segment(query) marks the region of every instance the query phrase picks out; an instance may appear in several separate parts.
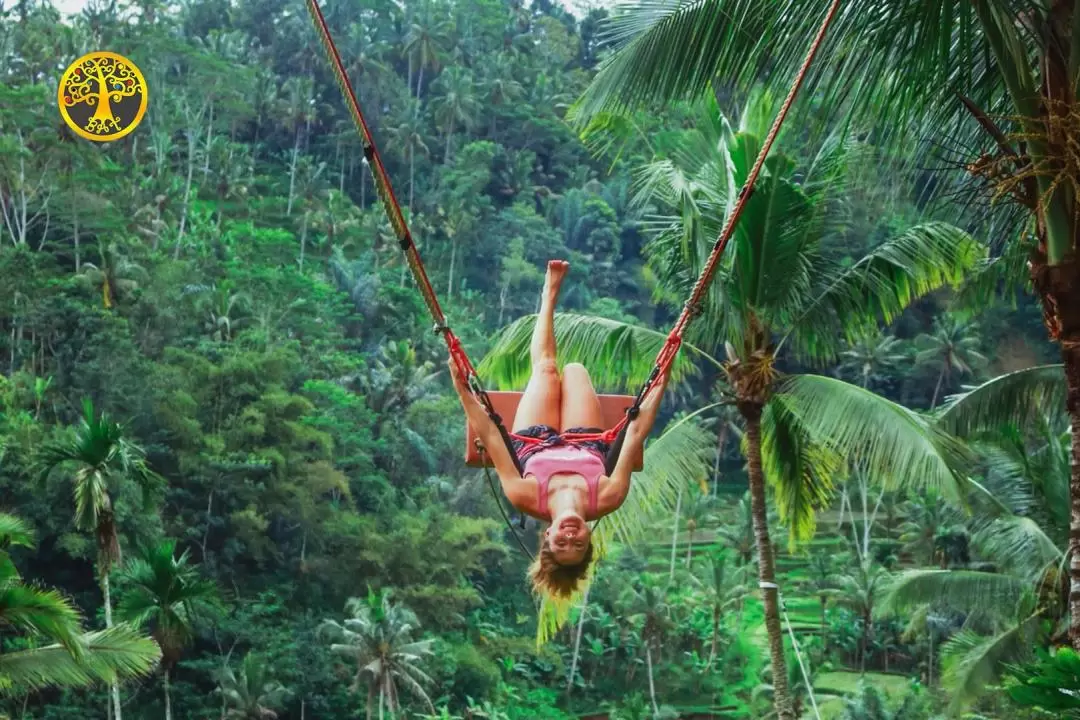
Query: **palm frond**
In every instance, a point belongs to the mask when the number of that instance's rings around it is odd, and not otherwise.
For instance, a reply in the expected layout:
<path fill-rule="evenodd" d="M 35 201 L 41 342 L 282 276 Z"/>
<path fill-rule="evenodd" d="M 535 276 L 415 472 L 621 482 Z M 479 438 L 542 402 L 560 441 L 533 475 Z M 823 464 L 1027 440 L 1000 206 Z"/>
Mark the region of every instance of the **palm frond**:
<path fill-rule="evenodd" d="M 52 687 L 85 687 L 98 683 L 146 676 L 153 670 L 161 656 L 160 650 L 154 642 L 126 625 L 117 625 L 110 629 L 86 634 L 79 639 L 82 650 L 81 659 L 77 660 L 61 644 L 0 655 L 0 694 L 15 695 Z"/>
<path fill-rule="evenodd" d="M 1000 617 L 1009 617 L 1013 615 L 1018 604 L 1030 591 L 1030 584 L 1025 580 L 1004 574 L 962 570 L 911 570 L 896 576 L 878 606 L 877 612 L 883 617 L 899 615 L 925 604 L 939 608 L 968 613 L 975 611 L 988 612 Z"/>
<path fill-rule="evenodd" d="M 0 624 L 43 636 L 77 654 L 80 649 L 78 641 L 81 617 L 74 605 L 58 591 L 41 589 L 14 580 L 0 584 Z"/>
<path fill-rule="evenodd" d="M 0 549 L 14 546 L 27 547 L 33 547 L 35 542 L 33 529 L 25 520 L 12 514 L 0 512 Z"/>
<path fill-rule="evenodd" d="M 945 431 L 960 437 L 971 437 L 980 433 L 997 431 L 1007 425 L 1026 427 L 1043 421 L 1048 409 L 1057 408 L 1064 410 L 1066 390 L 1063 365 L 1055 364 L 1030 368 L 1002 375 L 966 392 L 950 397 L 937 418 L 937 424 Z"/>
<path fill-rule="evenodd" d="M 842 471 L 843 459 L 828 446 L 815 442 L 800 424 L 799 419 L 788 406 L 789 398 L 783 395 L 773 397 L 766 406 L 761 419 L 762 442 L 761 453 L 765 477 L 773 491 L 780 519 L 789 528 L 789 548 L 793 551 L 798 543 L 808 541 L 816 531 L 816 512 L 827 506 L 833 495 L 833 479 Z"/>
<path fill-rule="evenodd" d="M 807 435 L 845 459 L 848 467 L 866 472 L 889 487 L 917 486 L 935 488 L 957 503 L 962 501 L 960 473 L 972 460 L 969 451 L 958 441 L 915 412 L 866 390 L 839 380 L 815 375 L 799 375 L 785 379 L 779 384 L 778 391 L 788 409 L 798 420 Z"/>
<path fill-rule="evenodd" d="M 586 366 L 594 383 L 598 388 L 615 389 L 631 388 L 635 391 L 649 376 L 655 359 L 668 336 L 658 331 L 609 319 L 575 314 L 556 314 L 554 325 L 560 363 L 579 362 Z M 478 372 L 501 389 L 514 389 L 524 387 L 531 373 L 529 345 L 536 316 L 530 315 L 519 319 L 503 330 L 489 353 L 478 366 Z M 672 380 L 679 380 L 694 370 L 687 352 L 682 352 L 672 367 Z M 703 351 L 684 343 L 684 347 L 695 355 L 712 359 Z"/>
<path fill-rule="evenodd" d="M 1030 658 L 1042 620 L 1039 615 L 1031 615 L 991 637 L 983 637 L 964 629 L 942 646 L 943 683 L 953 697 L 950 708 L 955 714 L 968 706 L 997 682 L 1008 663 L 1013 663 Z"/>
<path fill-rule="evenodd" d="M 841 337 L 852 345 L 860 337 L 876 329 L 881 321 L 888 325 L 914 301 L 933 291 L 946 286 L 957 286 L 985 255 L 985 248 L 961 228 L 938 222 L 931 222 L 916 226 L 877 247 L 852 266 L 832 278 L 826 278 L 813 301 L 799 309 L 799 316 L 788 326 L 792 328 L 785 340 L 790 340 L 796 355 L 805 360 L 827 362 L 834 360 L 841 348 Z"/>
<path fill-rule="evenodd" d="M 629 493 L 619 510 L 605 517 L 597 526 L 595 534 L 602 544 L 618 541 L 632 545 L 647 539 L 649 529 L 658 518 L 670 515 L 680 488 L 691 489 L 710 474 L 715 450 L 715 438 L 698 420 L 699 411 L 673 423 L 658 437 L 647 445 L 644 455 L 643 469 L 633 476 Z"/>
<path fill-rule="evenodd" d="M 1064 548 L 1048 535 L 1046 529 L 1031 517 L 1013 516 L 995 519 L 975 535 L 975 540 L 982 552 L 1018 576 L 1027 578 L 1029 582 L 1039 582 L 1049 568 L 1056 566 L 1064 558 Z"/>
<path fill-rule="evenodd" d="M 752 86 L 759 67 L 745 61 L 748 45 L 760 55 L 767 54 L 766 48 L 782 44 L 786 35 L 770 33 L 770 15 L 754 0 L 639 0 L 618 8 L 609 22 L 606 39 L 618 49 L 602 65 L 589 88 L 571 109 L 568 117 L 580 123 L 586 122 L 598 113 L 698 97 L 709 89 L 720 68 L 731 71 L 724 80 L 738 87 Z"/>

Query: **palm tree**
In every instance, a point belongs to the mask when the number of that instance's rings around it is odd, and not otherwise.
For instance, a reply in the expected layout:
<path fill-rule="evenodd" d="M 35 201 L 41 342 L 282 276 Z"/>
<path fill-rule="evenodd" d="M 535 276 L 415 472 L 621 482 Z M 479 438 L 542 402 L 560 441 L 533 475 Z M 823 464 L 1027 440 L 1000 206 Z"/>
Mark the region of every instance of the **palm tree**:
<path fill-rule="evenodd" d="M 165 707 L 165 720 L 173 720 L 170 692 L 170 672 L 182 653 L 183 647 L 192 640 L 194 626 L 213 608 L 217 590 L 213 583 L 202 579 L 197 566 L 190 562 L 189 552 L 185 550 L 179 557 L 175 557 L 175 541 L 166 540 L 151 548 L 143 550 L 141 557 L 131 560 L 120 575 L 120 581 L 125 589 L 118 604 L 117 613 L 120 619 L 138 626 L 149 623 L 152 627 L 152 635 L 163 653 L 162 663 Z"/>
<path fill-rule="evenodd" d="M 1080 215 L 1074 212 L 1080 179 L 1072 158 L 1070 124 L 1080 86 L 1080 63 L 1075 62 L 1076 12 L 1072 2 L 1022 3 L 992 0 L 943 4 L 935 0 L 856 0 L 843 4 L 818 59 L 816 97 L 837 98 L 845 121 L 872 128 L 879 144 L 901 149 L 914 162 L 925 157 L 925 145 L 972 149 L 969 170 L 976 185 L 989 190 L 1012 222 L 1008 248 L 986 271 L 1017 286 L 1025 271 L 1041 304 L 1049 338 L 1061 346 L 1070 426 L 1080 427 Z M 772 78 L 792 78 L 824 10 L 818 0 L 694 0 L 662 4 L 641 0 L 613 18 L 611 30 L 616 50 L 579 102 L 576 116 L 584 123 L 601 114 L 710 93 L 715 77 L 735 84 L 755 78 L 764 67 Z M 1070 554 L 1080 554 L 1080 449 L 1073 449 L 1069 499 L 1073 506 Z M 1080 565 L 1072 565 L 1070 642 L 1080 650 Z M 943 191 L 952 191 L 952 183 L 940 183 Z M 913 151 L 912 139 L 925 143 Z"/>
<path fill-rule="evenodd" d="M 915 359 L 916 366 L 925 367 L 939 371 L 930 407 L 931 411 L 936 407 L 943 385 L 947 388 L 954 372 L 960 376 L 971 375 L 986 364 L 986 359 L 978 350 L 980 341 L 974 324 L 951 313 L 946 313 L 935 317 L 932 334 L 921 334 L 915 341 L 916 354 Z"/>
<path fill-rule="evenodd" d="M 695 533 L 701 526 L 714 518 L 715 500 L 704 489 L 692 495 L 685 509 L 685 523 L 687 534 L 686 564 L 688 571 L 691 567 L 692 555 Z"/>
<path fill-rule="evenodd" d="M 290 174 L 286 215 L 291 215 L 295 198 L 296 175 L 299 166 L 301 142 L 317 114 L 317 107 L 313 77 L 292 76 L 282 84 L 282 94 L 285 98 L 282 104 L 282 118 L 288 128 L 294 132 L 294 142 L 289 162 Z"/>
<path fill-rule="evenodd" d="M 718 524 L 716 531 L 717 538 L 727 547 L 731 549 L 736 553 L 740 565 L 748 565 L 753 561 L 756 549 L 753 526 L 753 517 L 749 492 L 747 492 L 739 500 L 735 506 L 733 516 L 726 519 Z"/>
<path fill-rule="evenodd" d="M 436 122 L 442 127 L 445 133 L 445 148 L 443 162 L 448 164 L 450 157 L 452 136 L 456 127 L 461 126 L 470 129 L 481 106 L 474 93 L 475 81 L 470 71 L 460 67 L 452 67 L 445 70 L 436 81 L 440 94 L 434 101 L 433 105 Z"/>
<path fill-rule="evenodd" d="M 894 336 L 881 333 L 880 329 L 875 328 L 873 332 L 859 337 L 840 354 L 842 360 L 839 366 L 841 373 L 849 374 L 858 380 L 860 386 L 869 390 L 872 383 L 881 382 L 883 374 L 895 368 L 908 358 L 903 351 L 903 342 Z"/>
<path fill-rule="evenodd" d="M 415 153 L 418 150 L 426 155 L 430 151 L 424 139 L 424 124 L 419 116 L 419 101 L 412 100 L 401 112 L 394 123 L 387 130 L 390 137 L 390 145 L 399 149 L 407 159 L 409 168 L 408 191 L 408 206 L 410 213 L 414 210 Z"/>
<path fill-rule="evenodd" d="M 874 468 L 877 477 L 956 488 L 956 478 L 948 460 L 960 458 L 961 446 L 914 413 L 858 387 L 830 378 L 809 374 L 782 378 L 775 365 L 786 347 L 796 361 L 825 363 L 836 359 L 841 336 L 854 337 L 877 324 L 880 313 L 889 322 L 920 295 L 961 280 L 981 255 L 978 244 L 962 230 L 936 222 L 917 226 L 880 246 L 849 267 L 840 267 L 821 249 L 829 227 L 825 205 L 842 169 L 845 143 L 832 143 L 797 183 L 794 162 L 774 151 L 748 203 L 730 249 L 721 260 L 717 283 L 710 289 L 689 349 L 706 358 L 698 346 L 727 349 L 723 369 L 745 429 L 744 443 L 766 624 L 777 686 L 775 694 L 780 720 L 791 720 L 773 552 L 767 523 L 766 482 L 774 489 L 782 520 L 789 526 L 792 542 L 808 537 L 815 528 L 815 510 L 831 497 L 832 479 L 841 467 Z M 695 129 L 680 134 L 663 154 L 640 172 L 639 198 L 669 209 L 651 222 L 654 238 L 648 249 L 650 260 L 669 292 L 687 288 L 705 261 L 729 207 L 749 170 L 749 148 L 760 147 L 759 137 L 748 126 L 735 133 L 710 99 L 696 117 Z M 652 357 L 626 357 L 626 325 L 565 315 L 555 320 L 559 347 L 564 356 L 593 367 L 634 368 L 627 381 L 648 375 Z M 499 378 L 511 379 L 527 354 L 531 316 L 507 328 L 491 354 L 509 357 Z M 768 99 L 761 95 L 743 114 L 744 121 L 765 115 L 755 105 Z"/>
<path fill-rule="evenodd" d="M 45 447 L 40 458 L 44 478 L 59 466 L 69 464 L 74 466 L 72 477 L 76 525 L 77 529 L 95 534 L 98 553 L 97 566 L 99 581 L 103 594 L 106 630 L 113 628 L 109 575 L 112 567 L 122 559 L 112 497 L 124 480 L 136 480 L 145 490 L 156 476 L 145 464 L 143 450 L 125 436 L 125 429 L 103 413 L 96 418 L 92 401 L 87 397 L 83 402 L 83 419 L 72 440 L 65 443 L 52 443 Z M 111 689 L 114 719 L 122 720 L 118 684 L 113 681 Z"/>
<path fill-rule="evenodd" d="M 725 549 L 713 553 L 707 564 L 706 574 L 704 579 L 696 575 L 690 575 L 696 587 L 705 595 L 705 601 L 711 608 L 711 631 L 710 652 L 707 665 L 711 668 L 716 658 L 720 624 L 724 610 L 734 604 L 740 603 L 749 592 L 745 584 L 748 565 L 736 566 L 729 565 L 729 552 Z"/>
<path fill-rule="evenodd" d="M 272 678 L 269 671 L 269 664 L 260 656 L 254 653 L 248 653 L 241 662 L 239 676 L 227 665 L 219 675 L 217 692 L 222 695 L 227 707 L 224 716 L 232 720 L 276 720 L 279 716 L 277 711 L 285 702 L 290 693 L 283 685 Z"/>
<path fill-rule="evenodd" d="M 874 611 L 886 588 L 890 573 L 871 558 L 866 557 L 835 578 L 836 590 L 834 596 L 837 602 L 850 608 L 862 620 L 859 654 L 860 671 L 865 672 L 873 630 Z"/>
<path fill-rule="evenodd" d="M 102 298 L 102 307 L 107 310 L 112 309 L 116 301 L 121 295 L 129 293 L 138 286 L 138 279 L 146 279 L 146 270 L 126 256 L 115 242 L 99 244 L 99 263 L 82 262 L 81 275 L 94 285 L 100 287 Z"/>
<path fill-rule="evenodd" d="M 929 488 L 925 493 L 917 494 L 903 504 L 901 509 L 903 520 L 900 526 L 900 539 L 904 551 L 911 554 L 920 564 L 931 566 L 941 562 L 943 570 L 946 566 L 944 556 L 939 554 L 939 538 L 944 531 L 958 521 L 957 511 L 944 502 L 939 493 Z"/>
<path fill-rule="evenodd" d="M 867 682 L 860 682 L 857 693 L 853 696 L 845 698 L 843 712 L 839 720 L 920 720 L 927 717 L 928 710 L 925 706 L 924 697 L 914 693 L 907 693 L 897 708 L 891 708 L 880 690 Z"/>
<path fill-rule="evenodd" d="M 442 54 L 451 43 L 449 36 L 451 25 L 447 19 L 434 17 L 430 3 L 426 3 L 419 16 L 412 21 L 405 39 L 404 53 L 409 57 L 410 83 L 414 64 L 419 69 L 415 92 L 415 97 L 418 102 L 421 98 L 424 70 L 429 67 L 436 71 L 440 68 Z"/>
<path fill-rule="evenodd" d="M 432 684 L 432 680 L 420 667 L 421 660 L 433 654 L 431 640 L 414 641 L 411 636 L 418 625 L 415 615 L 403 605 L 391 603 L 387 592 L 378 597 L 369 593 L 368 599 L 352 598 L 346 604 L 346 613 L 350 616 L 343 624 L 327 619 L 319 628 L 319 637 L 331 642 L 330 651 L 356 664 L 352 690 L 359 689 L 361 682 L 366 680 L 368 689 L 367 718 L 371 719 L 377 695 L 380 720 L 384 717 L 384 709 L 396 713 L 400 707 L 398 691 L 399 684 L 426 704 L 431 712 L 435 712 L 430 699 L 423 686 Z"/>
<path fill-rule="evenodd" d="M 804 709 L 808 703 L 818 669 L 810 665 L 808 660 L 804 660 L 806 671 L 806 678 L 793 651 L 784 667 L 787 674 L 785 686 L 791 688 L 793 709 L 796 717 L 804 717 Z M 772 681 L 762 683 L 755 687 L 752 693 L 752 700 L 760 698 L 769 700 L 774 706 L 772 710 L 761 715 L 761 720 L 772 720 L 777 717 L 775 702 L 776 682 Z M 774 679 L 771 663 L 767 662 L 762 675 L 770 676 L 770 681 Z"/>
<path fill-rule="evenodd" d="M 837 588 L 835 567 L 836 563 L 835 556 L 819 551 L 812 555 L 808 566 L 809 576 L 807 590 L 816 595 L 820 603 L 821 617 L 820 632 L 822 657 L 828 650 L 827 621 L 828 600 L 836 593 Z"/>
<path fill-rule="evenodd" d="M 654 677 L 654 651 L 658 652 L 664 637 L 672 626 L 666 590 L 658 585 L 656 581 L 649 576 L 643 576 L 635 586 L 630 588 L 622 599 L 623 612 L 629 621 L 640 627 L 641 642 L 645 650 L 650 699 L 655 717 L 660 711 L 657 701 Z"/>
<path fill-rule="evenodd" d="M 34 547 L 33 534 L 24 520 L 12 515 L 0 512 L 0 626 L 25 633 L 24 638 L 30 645 L 29 649 L 6 652 L 0 655 L 0 696 L 14 696 L 49 688 L 82 688 L 102 683 L 113 684 L 122 679 L 143 677 L 151 672 L 161 655 L 159 648 L 150 638 L 138 634 L 133 628 L 122 625 L 100 632 L 82 633 L 79 612 L 70 601 L 58 592 L 26 584 L 15 567 L 8 552 L 11 547 Z"/>
<path fill-rule="evenodd" d="M 490 117 L 489 135 L 492 140 L 496 140 L 498 110 L 504 106 L 514 102 L 524 94 L 524 87 L 507 73 L 507 69 L 513 66 L 510 58 L 504 55 L 489 56 L 481 70 L 481 86 L 484 93 Z"/>
<path fill-rule="evenodd" d="M 1067 414 L 1058 410 L 1067 390 L 1058 366 L 1044 366 L 1003 375 L 952 399 L 939 413 L 940 427 L 975 442 L 987 465 L 988 473 L 971 497 L 973 537 L 981 556 L 992 561 L 990 569 L 911 570 L 898 576 L 878 608 L 881 616 L 929 610 L 959 612 L 968 616 L 963 629 L 942 647 L 944 672 L 942 678 L 957 711 L 981 695 L 1009 663 L 1029 658 L 1033 648 L 1050 640 L 1047 629 L 1067 615 L 1062 599 L 1070 578 L 1064 570 L 1069 530 L 1070 437 L 1066 428 Z"/>

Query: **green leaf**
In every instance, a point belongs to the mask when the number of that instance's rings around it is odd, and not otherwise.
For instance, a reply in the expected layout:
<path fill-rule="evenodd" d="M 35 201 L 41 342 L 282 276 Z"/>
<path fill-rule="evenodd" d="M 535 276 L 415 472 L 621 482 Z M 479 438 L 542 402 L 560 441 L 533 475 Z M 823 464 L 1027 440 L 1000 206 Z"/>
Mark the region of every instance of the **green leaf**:
<path fill-rule="evenodd" d="M 798 543 L 811 540 L 816 528 L 816 512 L 828 506 L 833 496 L 834 478 L 841 473 L 843 462 L 841 456 L 827 446 L 814 441 L 789 407 L 790 399 L 787 395 L 774 396 L 766 406 L 761 419 L 762 442 L 761 447 L 762 462 L 766 480 L 772 489 L 781 521 L 789 529 L 789 549 L 793 551 Z"/>
<path fill-rule="evenodd" d="M 77 660 L 61 644 L 0 655 L 0 695 L 18 695 L 51 687 L 75 688 L 146 676 L 153 670 L 161 656 L 160 650 L 154 642 L 126 625 L 118 625 L 110 629 L 86 634 L 78 638 L 82 650 L 81 659 Z"/>
<path fill-rule="evenodd" d="M 916 226 L 875 248 L 854 265 L 825 280 L 811 302 L 801 309 L 801 315 L 791 323 L 788 336 L 795 352 L 801 358 L 819 361 L 833 361 L 837 355 L 841 337 L 852 345 L 861 336 L 876 330 L 881 322 L 889 324 L 914 301 L 945 286 L 957 286 L 985 255 L 985 248 L 966 232 L 946 223 L 932 222 Z"/>
<path fill-rule="evenodd" d="M 849 468 L 869 473 L 872 479 L 889 487 L 907 487 L 934 488 L 956 502 L 962 502 L 961 473 L 973 460 L 970 452 L 957 440 L 917 413 L 866 390 L 839 380 L 816 375 L 799 375 L 780 381 L 777 394 L 784 399 L 787 409 L 797 417 L 806 434 L 844 459 Z"/>
<path fill-rule="evenodd" d="M 951 697 L 950 710 L 955 714 L 966 708 L 996 684 L 1007 663 L 1019 661 L 1030 657 L 1043 621 L 1038 615 L 1031 615 L 992 636 L 984 637 L 964 629 L 942 646 L 943 684 L 950 692 Z"/>
<path fill-rule="evenodd" d="M 1026 580 L 1002 574 L 963 570 L 931 570 L 922 569 L 907 571 L 896 577 L 875 612 L 881 617 L 901 615 L 921 605 L 927 604 L 964 613 L 979 611 L 989 613 L 997 617 L 1013 617 L 1020 600 L 1030 593 L 1030 585 Z"/>
<path fill-rule="evenodd" d="M 647 328 L 598 317 L 572 314 L 556 314 L 554 323 L 559 363 L 580 362 L 588 368 L 593 382 L 599 388 L 637 391 L 649 376 L 655 359 L 667 338 L 666 334 Z M 513 389 L 525 387 L 531 373 L 529 345 L 536 316 L 530 315 L 519 319 L 502 331 L 492 349 L 479 365 L 476 371 L 501 389 Z M 687 352 L 680 352 L 672 368 L 671 380 L 680 380 L 694 371 Z M 720 367 L 714 359 L 691 345 L 684 343 L 684 348 L 695 355 L 707 358 Z"/>
<path fill-rule="evenodd" d="M 981 433 L 998 431 L 1007 425 L 1026 427 L 1043 422 L 1048 409 L 1057 408 L 1064 409 L 1066 388 L 1062 364 L 1054 364 L 1030 368 L 1002 375 L 968 391 L 951 397 L 938 414 L 937 423 L 942 429 L 959 437 L 972 437 Z"/>

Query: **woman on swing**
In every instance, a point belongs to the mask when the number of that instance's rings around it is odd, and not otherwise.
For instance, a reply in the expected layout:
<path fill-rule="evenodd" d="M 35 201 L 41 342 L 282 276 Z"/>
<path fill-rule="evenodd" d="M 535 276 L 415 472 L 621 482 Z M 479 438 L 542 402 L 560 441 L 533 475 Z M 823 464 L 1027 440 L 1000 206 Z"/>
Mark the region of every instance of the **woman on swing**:
<path fill-rule="evenodd" d="M 515 438 L 512 443 L 525 475 L 519 474 L 497 428 L 467 387 L 454 362 L 450 361 L 451 375 L 469 421 L 489 456 L 508 500 L 520 511 L 550 524 L 543 534 L 540 550 L 529 572 L 535 590 L 554 595 L 568 597 L 585 576 L 593 558 L 589 523 L 617 510 L 627 497 L 634 458 L 638 455 L 654 423 L 668 377 L 662 377 L 643 401 L 637 418 L 629 422 L 619 459 L 610 477 L 604 473 L 609 444 L 599 440 L 565 440 L 559 433 L 600 433 L 603 422 L 600 401 L 583 364 L 567 364 L 560 375 L 556 362 L 554 315 L 559 290 L 570 263 L 552 260 L 548 265 L 539 314 L 531 340 L 531 376 L 513 419 L 512 434 L 540 440 L 532 444 Z"/>

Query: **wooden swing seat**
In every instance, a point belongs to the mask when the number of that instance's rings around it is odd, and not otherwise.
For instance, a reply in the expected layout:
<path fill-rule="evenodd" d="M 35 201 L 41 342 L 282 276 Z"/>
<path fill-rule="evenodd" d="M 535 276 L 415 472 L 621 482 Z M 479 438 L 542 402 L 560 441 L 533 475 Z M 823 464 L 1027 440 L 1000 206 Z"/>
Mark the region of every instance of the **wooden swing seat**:
<path fill-rule="evenodd" d="M 636 397 L 624 395 L 599 395 L 604 429 L 616 426 L 624 416 L 628 408 L 632 406 Z M 495 411 L 502 419 L 508 430 L 512 424 L 523 393 L 519 392 L 489 391 L 488 395 Z M 471 425 L 467 423 L 465 464 L 470 467 L 482 467 L 486 464 L 490 466 L 490 461 L 484 463 L 476 446 L 476 436 Z M 634 459 L 633 470 L 640 471 L 643 466 L 643 452 L 639 451 Z M 488 459 L 485 453 L 484 460 Z"/>

